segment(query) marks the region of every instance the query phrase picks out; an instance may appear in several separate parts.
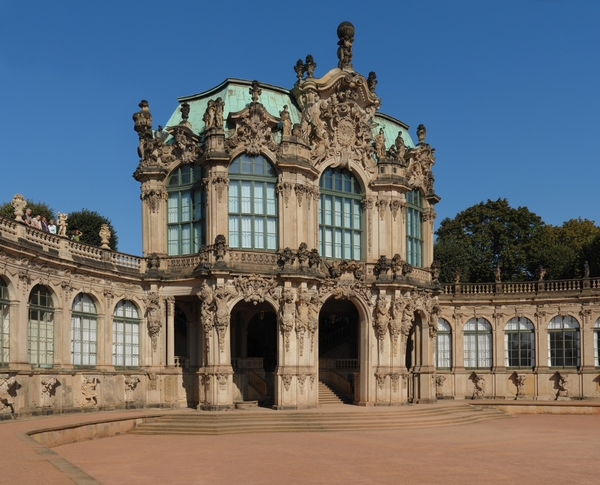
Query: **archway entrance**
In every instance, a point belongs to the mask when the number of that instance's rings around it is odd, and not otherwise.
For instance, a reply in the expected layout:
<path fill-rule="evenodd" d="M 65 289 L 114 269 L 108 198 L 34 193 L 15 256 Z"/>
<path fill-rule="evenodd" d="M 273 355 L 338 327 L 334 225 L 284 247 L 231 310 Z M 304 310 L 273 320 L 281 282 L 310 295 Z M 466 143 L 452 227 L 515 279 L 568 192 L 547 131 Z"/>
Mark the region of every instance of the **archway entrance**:
<path fill-rule="evenodd" d="M 274 378 L 273 373 L 277 365 L 277 317 L 272 307 L 266 302 L 255 305 L 241 301 L 235 306 L 231 314 L 231 360 L 234 373 L 233 379 L 234 387 L 234 401 L 258 401 L 259 405 L 270 406 L 274 405 Z"/>
<path fill-rule="evenodd" d="M 348 403 L 353 402 L 354 388 L 354 373 L 359 371 L 359 351 L 360 337 L 359 312 L 353 303 L 348 300 L 338 300 L 331 298 L 324 303 L 319 315 L 319 403 L 323 404 L 344 402 Z"/>

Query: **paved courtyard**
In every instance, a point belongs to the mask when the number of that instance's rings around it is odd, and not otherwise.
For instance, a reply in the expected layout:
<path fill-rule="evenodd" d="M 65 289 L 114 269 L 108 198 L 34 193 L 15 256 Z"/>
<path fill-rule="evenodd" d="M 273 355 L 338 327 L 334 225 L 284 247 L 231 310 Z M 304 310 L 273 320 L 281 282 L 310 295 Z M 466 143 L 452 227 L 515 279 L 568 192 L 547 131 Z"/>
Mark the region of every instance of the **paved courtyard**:
<path fill-rule="evenodd" d="M 0 484 L 31 484 L 58 485 L 73 483 L 66 474 L 77 470 L 74 465 L 104 484 L 248 484 L 427 484 L 504 484 L 520 482 L 530 484 L 600 484 L 600 463 L 597 458 L 600 447 L 600 416 L 562 415 L 524 415 L 511 419 L 492 420 L 469 425 L 406 430 L 314 433 L 281 433 L 209 436 L 149 436 L 127 435 L 60 446 L 52 449 L 61 456 L 37 453 L 17 436 L 19 432 L 94 418 L 80 415 L 43 418 L 0 423 L 3 471 L 0 475 Z M 84 475 L 78 483 L 86 483 Z"/>

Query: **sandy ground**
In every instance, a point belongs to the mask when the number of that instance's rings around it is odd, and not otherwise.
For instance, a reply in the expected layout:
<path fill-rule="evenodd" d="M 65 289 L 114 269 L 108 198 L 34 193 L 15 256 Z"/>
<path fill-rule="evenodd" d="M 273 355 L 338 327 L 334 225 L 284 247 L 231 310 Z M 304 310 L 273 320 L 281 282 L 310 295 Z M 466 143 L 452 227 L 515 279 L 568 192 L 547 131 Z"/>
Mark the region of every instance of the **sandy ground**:
<path fill-rule="evenodd" d="M 600 484 L 600 416 L 523 415 L 513 419 L 504 419 L 459 426 L 406 430 L 315 433 L 296 433 L 213 436 L 147 436 L 129 435 L 62 446 L 53 450 L 106 485 L 126 483 L 130 485 L 143 484 L 287 484 L 496 484 Z M 64 483 L 56 481 L 24 481 L 18 483 Z M 48 467 L 36 462 L 45 473 Z M 17 466 L 27 466 L 26 461 Z"/>

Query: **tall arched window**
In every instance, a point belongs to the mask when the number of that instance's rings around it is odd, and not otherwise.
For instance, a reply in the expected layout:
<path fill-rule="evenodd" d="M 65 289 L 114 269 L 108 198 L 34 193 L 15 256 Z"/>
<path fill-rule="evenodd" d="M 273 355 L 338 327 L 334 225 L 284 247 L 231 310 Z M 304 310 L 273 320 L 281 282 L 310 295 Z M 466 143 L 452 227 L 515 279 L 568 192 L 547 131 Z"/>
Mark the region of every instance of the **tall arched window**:
<path fill-rule="evenodd" d="M 73 365 L 81 365 L 96 366 L 97 328 L 97 317 L 95 304 L 89 295 L 81 293 L 75 297 L 72 307 L 71 329 L 72 341 L 72 346 L 71 359 Z"/>
<path fill-rule="evenodd" d="M 559 315 L 552 318 L 548 325 L 549 355 L 549 365 L 552 367 L 578 367 L 580 364 L 580 340 L 579 325 L 577 321 L 574 317 L 568 315 L 563 317 Z"/>
<path fill-rule="evenodd" d="M 598 318 L 594 324 L 594 362 L 596 367 L 600 367 L 600 318 Z"/>
<path fill-rule="evenodd" d="M 135 367 L 139 366 L 139 331 L 140 323 L 138 310 L 134 303 L 128 300 L 120 300 L 116 306 L 113 315 L 113 365 L 118 366 Z"/>
<path fill-rule="evenodd" d="M 472 318 L 464 325 L 464 367 L 476 369 L 490 369 L 492 366 L 492 329 L 490 323 L 484 318 Z"/>
<path fill-rule="evenodd" d="M 407 208 L 406 213 L 407 262 L 412 265 L 418 267 L 423 267 L 423 209 L 422 196 L 418 188 L 406 193 Z"/>
<path fill-rule="evenodd" d="M 4 280 L 0 277 L 0 366 L 8 365 L 10 356 L 9 354 L 10 342 L 10 324 L 9 320 L 10 310 L 10 305 L 8 288 Z"/>
<path fill-rule="evenodd" d="M 54 342 L 54 310 L 50 291 L 45 287 L 41 285 L 36 285 L 31 292 L 29 300 L 29 361 L 32 366 L 45 367 L 52 367 L 54 350 L 53 346 Z"/>
<path fill-rule="evenodd" d="M 435 367 L 438 369 L 450 369 L 452 366 L 451 333 L 451 326 L 445 319 L 439 318 L 438 321 L 438 330 L 436 338 L 435 363 Z"/>
<path fill-rule="evenodd" d="M 361 202 L 362 198 L 360 186 L 356 178 L 348 170 L 327 168 L 323 173 L 320 180 L 319 223 L 319 232 L 320 252 L 322 256 L 331 258 L 362 260 L 362 213 Z"/>
<path fill-rule="evenodd" d="M 171 173 L 167 185 L 168 198 L 167 203 L 167 249 L 168 255 L 182 255 L 196 253 L 204 242 L 205 209 L 204 198 L 204 192 L 202 182 L 202 171 L 200 167 L 187 165 L 176 169 Z"/>
<path fill-rule="evenodd" d="M 261 156 L 251 157 L 244 154 L 234 160 L 229 167 L 229 233 L 228 245 L 232 248 L 241 248 L 271 250 L 276 250 L 278 242 L 277 225 L 278 225 L 276 188 L 277 178 L 275 170 L 267 160 Z"/>
<path fill-rule="evenodd" d="M 528 318 L 522 317 L 514 317 L 507 322 L 504 335 L 505 345 L 505 364 L 507 367 L 526 368 L 531 368 L 535 367 L 535 350 L 534 327 L 533 323 Z"/>

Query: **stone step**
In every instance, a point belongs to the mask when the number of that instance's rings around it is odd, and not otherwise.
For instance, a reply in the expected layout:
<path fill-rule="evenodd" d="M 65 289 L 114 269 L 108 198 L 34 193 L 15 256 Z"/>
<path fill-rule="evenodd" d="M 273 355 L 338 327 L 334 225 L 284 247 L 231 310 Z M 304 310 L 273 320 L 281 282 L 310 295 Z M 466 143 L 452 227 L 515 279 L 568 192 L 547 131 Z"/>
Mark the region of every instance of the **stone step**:
<path fill-rule="evenodd" d="M 131 434 L 192 435 L 212 435 L 244 433 L 291 432 L 356 431 L 363 430 L 382 430 L 420 428 L 442 426 L 452 426 L 479 422 L 485 420 L 507 418 L 511 416 L 497 410 L 479 410 L 469 405 L 440 408 L 424 413 L 387 411 L 379 412 L 345 413 L 323 413 L 315 412 L 311 413 L 271 412 L 261 412 L 223 413 L 219 416 L 202 413 L 172 415 L 164 416 L 137 426 L 130 432 Z"/>
<path fill-rule="evenodd" d="M 323 405 L 330 404 L 348 404 L 352 402 L 348 397 L 343 395 L 336 390 L 325 383 L 319 380 L 318 396 L 319 404 Z"/>

